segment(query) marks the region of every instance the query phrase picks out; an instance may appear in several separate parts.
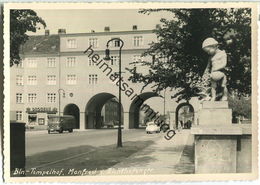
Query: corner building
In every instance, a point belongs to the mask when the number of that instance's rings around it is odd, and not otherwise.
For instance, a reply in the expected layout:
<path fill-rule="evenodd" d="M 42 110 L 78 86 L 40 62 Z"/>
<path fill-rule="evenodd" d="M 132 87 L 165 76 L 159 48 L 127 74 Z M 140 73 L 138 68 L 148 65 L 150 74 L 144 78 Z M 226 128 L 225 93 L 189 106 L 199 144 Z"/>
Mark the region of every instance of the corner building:
<path fill-rule="evenodd" d="M 99 67 L 87 56 L 91 53 L 84 53 L 90 46 L 94 53 L 99 55 L 101 59 L 104 58 L 107 41 L 113 38 L 121 38 L 124 42 L 124 46 L 122 50 L 122 75 L 123 79 L 134 91 L 132 96 L 128 96 L 122 91 L 122 117 L 124 129 L 138 128 L 140 106 L 136 102 L 140 98 L 144 101 L 150 98 L 159 96 L 148 87 L 141 93 L 142 84 L 134 83 L 128 81 L 129 73 L 125 69 L 126 67 L 131 68 L 137 64 L 130 64 L 143 59 L 152 61 L 152 57 L 142 58 L 141 56 L 144 51 L 149 48 L 149 43 L 158 40 L 152 30 L 138 30 L 133 26 L 134 30 L 127 31 L 110 32 L 107 28 L 102 32 L 81 33 L 73 34 L 66 34 L 66 30 L 60 28 L 57 35 L 50 35 L 47 29 L 45 35 L 37 36 L 31 36 L 27 42 L 22 48 L 21 54 L 22 60 L 21 64 L 11 67 L 11 105 L 10 109 L 11 119 L 24 121 L 27 124 L 46 125 L 49 115 L 61 115 L 71 114 L 76 117 L 78 129 L 87 129 L 100 128 L 102 120 L 101 112 L 102 108 L 107 101 L 113 98 L 118 98 L 118 86 L 107 75 L 107 71 L 103 72 L 104 68 Z M 188 103 L 183 102 L 178 104 L 171 98 L 172 92 L 166 90 L 165 95 L 165 111 L 169 113 L 171 128 L 176 124 L 179 107 Z M 111 67 L 113 73 L 118 72 L 119 54 L 119 43 L 115 41 L 109 45 L 111 61 L 102 61 Z M 194 122 L 196 125 L 199 104 L 196 100 L 191 100 L 189 103 L 194 109 Z M 149 69 L 143 66 L 136 66 L 137 72 L 145 72 Z"/>

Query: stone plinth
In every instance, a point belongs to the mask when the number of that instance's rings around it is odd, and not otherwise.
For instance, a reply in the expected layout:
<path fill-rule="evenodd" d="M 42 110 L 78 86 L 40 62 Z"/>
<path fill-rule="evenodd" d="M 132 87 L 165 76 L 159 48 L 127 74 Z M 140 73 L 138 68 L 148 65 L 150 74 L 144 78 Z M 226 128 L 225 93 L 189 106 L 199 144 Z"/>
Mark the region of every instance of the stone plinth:
<path fill-rule="evenodd" d="M 204 101 L 199 112 L 199 125 L 192 128 L 190 133 L 194 135 L 195 145 L 195 153 L 194 157 L 195 165 L 195 173 L 229 173 L 246 172 L 250 172 L 251 166 L 250 164 L 251 160 L 251 127 L 245 127 L 240 125 L 236 125 L 232 124 L 232 110 L 228 108 L 228 102 L 226 101 L 212 102 Z M 247 165 L 246 169 L 241 166 Z"/>
<path fill-rule="evenodd" d="M 202 104 L 202 108 L 205 109 L 227 109 L 228 107 L 228 101 L 203 101 Z"/>
<path fill-rule="evenodd" d="M 191 134 L 196 135 L 214 135 L 212 136 L 219 135 L 241 135 L 243 134 L 243 130 L 239 127 L 233 126 L 232 125 L 228 126 L 215 126 L 205 125 L 203 126 L 197 126 L 192 128 L 191 130 Z"/>
<path fill-rule="evenodd" d="M 242 133 L 242 129 L 237 127 L 227 126 L 200 126 L 192 128 L 191 132 L 195 137 L 195 173 L 236 173 L 237 165 L 237 139 Z"/>
<path fill-rule="evenodd" d="M 212 136 L 204 135 L 196 135 L 195 138 L 195 173 L 236 173 L 236 161 L 237 155 L 236 151 L 237 145 L 237 140 L 235 136 L 221 135 L 216 136 L 210 135 Z"/>
<path fill-rule="evenodd" d="M 226 101 L 215 101 L 217 102 L 211 101 L 205 101 L 203 102 L 202 103 L 202 107 L 200 111 L 199 112 L 199 125 L 231 125 L 232 123 L 232 110 L 228 108 L 228 102 Z"/>
<path fill-rule="evenodd" d="M 232 125 L 230 126 L 223 127 L 217 126 L 199 126 L 191 128 L 191 134 L 193 134 L 195 138 L 195 153 L 194 157 L 195 165 L 195 173 L 199 174 L 202 173 L 251 173 L 251 166 L 252 158 L 251 160 L 252 151 L 251 144 L 252 146 L 251 137 L 251 125 L 246 125 L 246 127 L 243 125 Z"/>

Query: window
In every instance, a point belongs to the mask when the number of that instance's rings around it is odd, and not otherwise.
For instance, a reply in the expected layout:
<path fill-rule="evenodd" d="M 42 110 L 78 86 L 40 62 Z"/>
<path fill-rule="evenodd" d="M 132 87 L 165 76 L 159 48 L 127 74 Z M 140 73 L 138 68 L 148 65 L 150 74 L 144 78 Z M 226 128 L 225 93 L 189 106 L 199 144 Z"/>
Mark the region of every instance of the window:
<path fill-rule="evenodd" d="M 29 93 L 28 96 L 28 103 L 36 103 L 36 93 Z"/>
<path fill-rule="evenodd" d="M 96 38 L 89 38 L 89 46 L 93 46 L 91 47 L 96 48 L 98 47 L 98 39 Z"/>
<path fill-rule="evenodd" d="M 76 75 L 67 75 L 67 78 L 66 83 L 69 85 L 75 85 L 76 83 Z"/>
<path fill-rule="evenodd" d="M 134 46 L 136 47 L 144 45 L 143 44 L 143 37 L 141 36 L 134 36 Z"/>
<path fill-rule="evenodd" d="M 95 66 L 96 64 L 92 61 L 92 57 L 90 57 L 88 58 L 89 66 Z"/>
<path fill-rule="evenodd" d="M 19 86 L 23 85 L 23 76 L 21 75 L 16 75 L 16 85 Z"/>
<path fill-rule="evenodd" d="M 56 93 L 47 93 L 47 103 L 55 103 L 56 101 Z"/>
<path fill-rule="evenodd" d="M 45 119 L 43 118 L 38 118 L 38 124 L 40 125 L 44 125 L 45 123 Z"/>
<path fill-rule="evenodd" d="M 28 76 L 28 80 L 27 78 L 28 85 L 37 85 L 37 80 L 36 76 Z"/>
<path fill-rule="evenodd" d="M 119 40 L 115 40 L 114 43 L 114 47 L 120 47 L 120 41 Z"/>
<path fill-rule="evenodd" d="M 28 114 L 28 120 L 29 124 L 35 124 L 37 121 L 37 114 Z"/>
<path fill-rule="evenodd" d="M 48 75 L 47 78 L 47 85 L 56 85 L 56 75 Z"/>
<path fill-rule="evenodd" d="M 16 64 L 17 68 L 23 68 L 23 61 L 21 59 L 21 62 L 20 60 L 18 64 Z"/>
<path fill-rule="evenodd" d="M 16 120 L 22 120 L 22 111 L 16 111 Z"/>
<path fill-rule="evenodd" d="M 22 93 L 16 93 L 16 103 L 23 103 L 22 98 Z"/>
<path fill-rule="evenodd" d="M 29 58 L 27 61 L 27 67 L 30 68 L 37 68 L 37 60 L 34 58 Z"/>
<path fill-rule="evenodd" d="M 75 67 L 76 59 L 75 57 L 67 57 L 66 67 Z"/>
<path fill-rule="evenodd" d="M 56 67 L 56 63 L 55 58 L 47 58 L 47 64 L 49 68 L 53 68 Z"/>
<path fill-rule="evenodd" d="M 68 39 L 67 42 L 67 47 L 71 49 L 77 48 L 77 46 L 76 39 Z"/>
<path fill-rule="evenodd" d="M 98 80 L 97 74 L 90 74 L 89 77 L 89 84 L 97 84 L 97 80 Z"/>
<path fill-rule="evenodd" d="M 111 65 L 118 65 L 119 63 L 119 56 L 113 56 L 109 57 L 111 58 Z"/>
<path fill-rule="evenodd" d="M 110 43 L 110 47 L 120 47 L 120 40 L 114 40 Z M 120 39 L 118 38 L 111 38 L 114 39 Z"/>

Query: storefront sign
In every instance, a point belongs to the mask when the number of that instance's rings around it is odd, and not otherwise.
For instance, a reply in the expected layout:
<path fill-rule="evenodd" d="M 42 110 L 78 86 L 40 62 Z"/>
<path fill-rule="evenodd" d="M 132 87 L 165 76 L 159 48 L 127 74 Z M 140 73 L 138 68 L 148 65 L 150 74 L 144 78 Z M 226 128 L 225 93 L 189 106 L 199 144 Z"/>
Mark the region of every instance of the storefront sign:
<path fill-rule="evenodd" d="M 31 114 L 36 113 L 44 113 L 53 114 L 57 113 L 57 108 L 45 107 L 35 107 L 33 108 L 28 108 L 27 107 L 26 112 Z"/>

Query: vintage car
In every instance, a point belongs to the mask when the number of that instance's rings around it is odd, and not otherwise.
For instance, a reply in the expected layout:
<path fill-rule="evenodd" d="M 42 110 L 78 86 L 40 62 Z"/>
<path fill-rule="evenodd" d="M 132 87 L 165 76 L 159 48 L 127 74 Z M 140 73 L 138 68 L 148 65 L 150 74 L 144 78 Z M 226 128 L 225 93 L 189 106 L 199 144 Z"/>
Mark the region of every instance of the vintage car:
<path fill-rule="evenodd" d="M 146 132 L 147 134 L 156 133 L 160 133 L 160 127 L 158 126 L 153 122 L 148 122 L 146 128 Z"/>
<path fill-rule="evenodd" d="M 66 115 L 62 116 L 50 116 L 48 119 L 48 128 L 47 126 L 48 133 L 53 132 L 57 132 L 62 133 L 63 131 L 67 131 L 72 132 L 76 125 L 76 121 L 74 116 L 69 115 Z"/>

